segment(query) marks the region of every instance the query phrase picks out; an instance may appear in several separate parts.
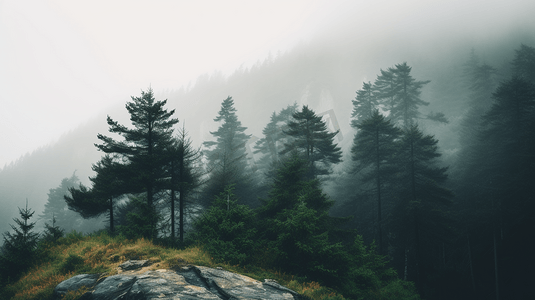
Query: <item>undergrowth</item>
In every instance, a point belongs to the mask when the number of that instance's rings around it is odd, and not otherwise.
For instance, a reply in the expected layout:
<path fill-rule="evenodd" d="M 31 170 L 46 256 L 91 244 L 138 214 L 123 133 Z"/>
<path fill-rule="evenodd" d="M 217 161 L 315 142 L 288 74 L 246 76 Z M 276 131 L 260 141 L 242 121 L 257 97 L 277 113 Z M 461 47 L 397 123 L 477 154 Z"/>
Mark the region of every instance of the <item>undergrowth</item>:
<path fill-rule="evenodd" d="M 148 259 L 153 263 L 152 267 L 156 269 L 176 269 L 190 264 L 211 267 L 221 267 L 226 270 L 242 274 L 262 281 L 267 278 L 276 280 L 281 284 L 311 299 L 343 299 L 343 297 L 332 290 L 322 286 L 315 282 L 305 282 L 304 279 L 280 272 L 249 265 L 245 266 L 232 265 L 213 259 L 200 245 L 193 245 L 183 249 L 176 249 L 157 245 L 146 239 L 130 240 L 121 236 L 112 237 L 104 233 L 86 236 L 76 232 L 72 232 L 56 242 L 41 245 L 39 252 L 39 263 L 23 275 L 18 281 L 3 287 L 0 291 L 0 299 L 29 300 L 45 300 L 52 299 L 53 290 L 61 282 L 75 275 L 82 274 L 101 274 L 105 276 L 115 275 L 120 264 L 131 259 Z M 78 299 L 84 291 L 68 293 L 64 299 Z"/>

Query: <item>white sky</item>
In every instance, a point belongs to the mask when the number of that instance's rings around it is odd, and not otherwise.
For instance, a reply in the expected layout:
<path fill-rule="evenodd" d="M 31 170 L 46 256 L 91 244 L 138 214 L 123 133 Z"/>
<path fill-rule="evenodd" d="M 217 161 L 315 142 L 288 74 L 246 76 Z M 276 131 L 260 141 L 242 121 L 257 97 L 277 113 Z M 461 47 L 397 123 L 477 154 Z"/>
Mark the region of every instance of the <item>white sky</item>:
<path fill-rule="evenodd" d="M 433 29 L 440 28 L 442 33 L 456 34 L 469 28 L 475 33 L 485 35 L 493 34 L 493 28 L 522 19 L 535 19 L 535 1 L 508 0 L 502 1 L 453 0 L 445 1 L 386 0 L 366 1 L 318 0 L 272 0 L 268 1 L 238 0 L 185 1 L 177 0 L 0 0 L 0 167 L 37 148 L 53 141 L 61 135 L 115 103 L 123 103 L 150 84 L 155 90 L 176 89 L 194 82 L 199 75 L 220 70 L 226 75 L 242 65 L 247 66 L 272 54 L 289 49 L 301 41 L 307 41 L 316 35 L 328 33 L 335 28 L 354 30 L 369 38 L 378 32 L 389 32 L 398 30 L 417 31 L 424 35 L 438 34 Z M 430 25 L 422 27 L 423 21 Z"/>

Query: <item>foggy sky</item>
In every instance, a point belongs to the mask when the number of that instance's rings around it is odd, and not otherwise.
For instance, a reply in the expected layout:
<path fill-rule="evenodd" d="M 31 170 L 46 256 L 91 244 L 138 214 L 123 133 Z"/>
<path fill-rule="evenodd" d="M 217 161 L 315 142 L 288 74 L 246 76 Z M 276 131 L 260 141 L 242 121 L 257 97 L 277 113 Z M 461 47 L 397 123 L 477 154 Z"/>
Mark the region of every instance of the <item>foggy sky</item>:
<path fill-rule="evenodd" d="M 412 49 L 421 49 L 427 55 L 447 46 L 452 37 L 462 36 L 473 42 L 488 39 L 513 26 L 534 28 L 535 1 L 450 1 L 329 1 L 325 0 L 275 1 L 138 1 L 0 0 L 0 141 L 0 168 L 28 152 L 52 142 L 62 134 L 118 103 L 124 103 L 150 85 L 155 91 L 178 88 L 192 84 L 199 75 L 216 71 L 229 74 L 239 67 L 248 67 L 271 54 L 288 50 L 300 43 L 315 40 L 328 44 L 330 40 L 345 39 L 360 43 L 370 52 L 384 51 L 385 40 L 391 41 L 390 46 L 412 44 Z M 385 60 L 386 67 L 398 62 Z"/>

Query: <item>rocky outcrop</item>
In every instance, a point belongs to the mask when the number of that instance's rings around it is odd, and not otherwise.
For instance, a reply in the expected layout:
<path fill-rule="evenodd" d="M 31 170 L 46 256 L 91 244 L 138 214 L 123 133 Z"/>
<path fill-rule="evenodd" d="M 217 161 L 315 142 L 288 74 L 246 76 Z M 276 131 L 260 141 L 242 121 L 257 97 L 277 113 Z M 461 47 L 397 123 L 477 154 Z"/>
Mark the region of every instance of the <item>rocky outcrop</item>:
<path fill-rule="evenodd" d="M 293 291 L 280 285 L 271 279 L 261 282 L 249 277 L 219 269 L 197 266 L 187 266 L 178 270 L 152 269 L 148 267 L 149 261 L 129 261 L 122 264 L 119 269 L 120 273 L 112 276 L 102 276 L 95 274 L 88 274 L 78 275 L 62 282 L 54 289 L 54 298 L 60 300 L 68 291 L 80 289 L 84 285 L 89 291 L 84 294 L 81 299 L 88 300 L 106 300 L 133 299 L 137 300 L 154 299 L 222 299 L 226 300 L 233 299 L 301 299 L 300 295 Z"/>

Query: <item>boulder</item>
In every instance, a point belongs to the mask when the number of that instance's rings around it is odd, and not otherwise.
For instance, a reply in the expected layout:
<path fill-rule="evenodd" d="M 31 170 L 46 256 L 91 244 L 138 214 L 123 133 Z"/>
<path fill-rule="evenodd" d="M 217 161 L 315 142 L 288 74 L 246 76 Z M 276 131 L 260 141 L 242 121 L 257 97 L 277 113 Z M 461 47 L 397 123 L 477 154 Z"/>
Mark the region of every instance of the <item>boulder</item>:
<path fill-rule="evenodd" d="M 90 289 L 95 286 L 100 276 L 99 274 L 80 274 L 82 275 L 77 275 L 70 278 L 62 282 L 55 287 L 53 294 L 55 299 L 62 299 L 68 291 L 74 291 L 78 290 L 84 286 Z"/>
<path fill-rule="evenodd" d="M 282 286 L 272 280 L 267 280 L 263 283 L 246 276 L 219 269 L 197 266 L 184 267 L 178 270 L 167 270 L 163 269 L 155 270 L 147 270 L 147 262 L 131 261 L 126 264 L 127 269 L 136 264 L 137 269 L 125 271 L 121 266 L 122 273 L 100 279 L 98 275 L 77 275 L 59 284 L 54 291 L 54 299 L 59 299 L 69 290 L 76 290 L 84 285 L 90 290 L 81 297 L 85 300 L 98 300 L 133 299 L 137 300 L 154 299 L 245 299 L 297 299 L 302 298 L 298 293 Z"/>

